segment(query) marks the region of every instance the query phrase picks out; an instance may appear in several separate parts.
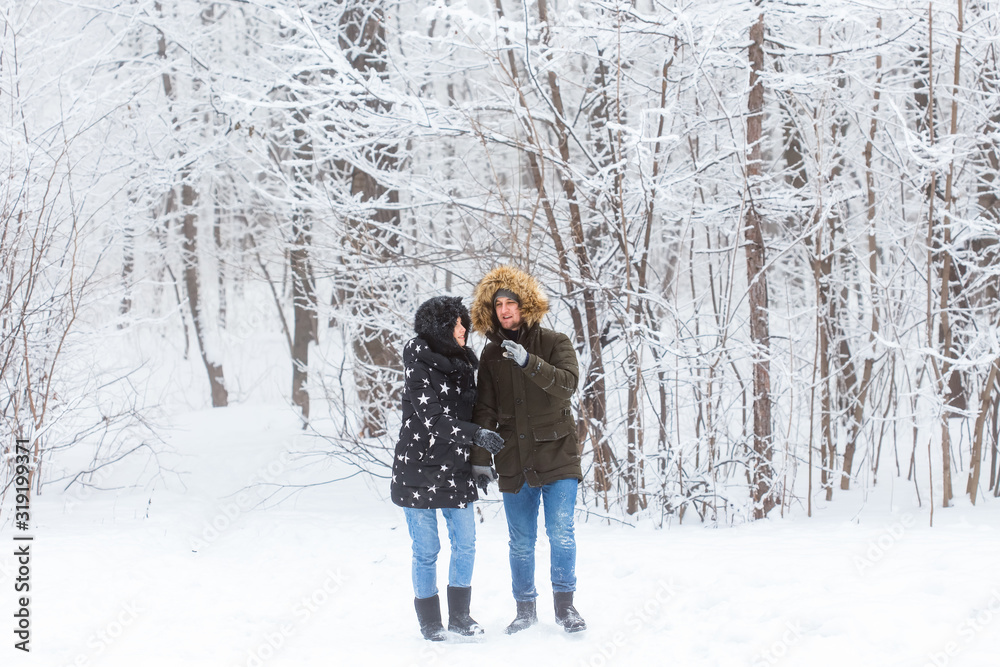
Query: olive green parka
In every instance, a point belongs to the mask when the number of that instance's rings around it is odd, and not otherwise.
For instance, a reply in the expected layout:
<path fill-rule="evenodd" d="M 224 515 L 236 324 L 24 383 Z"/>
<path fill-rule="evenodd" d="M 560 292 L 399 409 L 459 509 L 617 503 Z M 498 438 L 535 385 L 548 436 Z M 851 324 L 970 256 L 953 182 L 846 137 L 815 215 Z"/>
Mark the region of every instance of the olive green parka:
<path fill-rule="evenodd" d="M 470 312 L 474 330 L 485 335 L 488 341 L 480 357 L 477 400 L 473 412 L 473 422 L 484 428 L 495 430 L 504 438 L 505 444 L 492 461 L 499 477 L 499 487 L 502 492 L 518 492 L 525 482 L 535 488 L 561 479 L 572 478 L 582 480 L 581 460 L 575 423 L 571 409 L 571 399 L 578 387 L 579 369 L 576 353 L 567 335 L 540 326 L 540 321 L 548 309 L 547 299 L 535 278 L 515 268 L 502 266 L 488 273 L 476 287 Z M 493 297 L 499 289 L 507 289 L 518 295 L 522 322 L 516 341 L 529 353 L 525 368 L 502 355 L 500 344 L 509 334 L 503 331 L 496 317 Z M 472 465 L 490 465 L 490 454 L 481 448 L 472 447 Z"/>

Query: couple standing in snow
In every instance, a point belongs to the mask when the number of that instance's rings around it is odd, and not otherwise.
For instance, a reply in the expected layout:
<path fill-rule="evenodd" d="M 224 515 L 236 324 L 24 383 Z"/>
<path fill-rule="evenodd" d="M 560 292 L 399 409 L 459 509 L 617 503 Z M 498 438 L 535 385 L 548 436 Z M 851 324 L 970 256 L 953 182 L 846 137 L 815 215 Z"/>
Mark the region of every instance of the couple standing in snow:
<path fill-rule="evenodd" d="M 537 279 L 518 269 L 501 265 L 484 276 L 475 289 L 471 314 L 457 297 L 435 297 L 423 303 L 415 313 L 415 337 L 404 346 L 405 381 L 402 396 L 402 424 L 393 462 L 391 497 L 404 511 L 412 544 L 412 574 L 415 608 L 423 637 L 434 642 L 446 639 L 436 581 L 436 560 L 440 547 L 437 523 L 438 509 L 445 519 L 451 544 L 448 589 L 448 630 L 463 636 L 482 635 L 484 629 L 470 616 L 471 582 L 475 553 L 475 520 L 472 503 L 496 480 L 501 492 L 510 535 L 509 556 L 516 617 L 505 630 L 509 635 L 536 624 L 535 547 L 540 503 L 544 508 L 545 528 L 550 541 L 552 587 L 556 621 L 569 633 L 587 628 L 574 606 L 576 549 L 573 521 L 577 489 L 582 472 L 570 400 L 577 387 L 579 374 L 576 354 L 569 337 L 539 325 L 549 306 Z M 465 342 L 470 327 L 488 338 L 480 361 Z"/>

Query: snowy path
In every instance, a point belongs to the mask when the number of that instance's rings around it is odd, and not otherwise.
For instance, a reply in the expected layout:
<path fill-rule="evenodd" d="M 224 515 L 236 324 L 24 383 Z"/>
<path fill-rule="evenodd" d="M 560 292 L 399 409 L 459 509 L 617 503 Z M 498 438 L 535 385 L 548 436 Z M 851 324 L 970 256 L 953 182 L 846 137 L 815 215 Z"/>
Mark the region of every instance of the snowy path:
<path fill-rule="evenodd" d="M 32 653 L 16 651 L 9 629 L 0 664 L 51 666 L 85 665 L 234 667 L 336 665 L 668 665 L 686 666 L 831 665 L 956 665 L 975 667 L 997 664 L 1000 647 L 1000 502 L 935 511 L 935 528 L 927 528 L 927 510 L 908 506 L 889 512 L 887 499 L 870 497 L 858 523 L 850 521 L 861 499 L 841 498 L 813 519 L 794 517 L 727 529 L 709 529 L 695 523 L 663 530 L 579 523 L 578 607 L 590 626 L 582 635 L 566 636 L 552 621 L 545 545 L 539 550 L 539 626 L 510 638 L 501 631 L 513 616 L 502 509 L 498 503 L 482 504 L 472 612 L 488 631 L 484 642 L 433 644 L 421 640 L 412 609 L 408 543 L 402 513 L 360 478 L 308 492 L 274 510 L 253 510 L 249 482 L 284 475 L 292 464 L 281 452 L 299 447 L 296 425 L 284 409 L 239 407 L 182 416 L 173 437 L 188 487 L 98 494 L 50 491 L 35 500 L 32 575 Z M 14 610 L 12 532 L 7 525 L 0 534 L 0 609 L 9 620 Z"/>

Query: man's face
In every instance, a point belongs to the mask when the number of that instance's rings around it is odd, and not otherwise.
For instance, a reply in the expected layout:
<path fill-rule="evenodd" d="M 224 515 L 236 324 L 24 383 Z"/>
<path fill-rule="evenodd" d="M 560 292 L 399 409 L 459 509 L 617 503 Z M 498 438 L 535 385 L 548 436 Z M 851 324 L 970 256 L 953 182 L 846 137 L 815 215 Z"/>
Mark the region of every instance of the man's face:
<path fill-rule="evenodd" d="M 506 297 L 498 297 L 495 302 L 495 307 L 497 318 L 502 328 L 513 331 L 519 329 L 521 322 L 521 317 L 520 308 L 518 302 Z"/>

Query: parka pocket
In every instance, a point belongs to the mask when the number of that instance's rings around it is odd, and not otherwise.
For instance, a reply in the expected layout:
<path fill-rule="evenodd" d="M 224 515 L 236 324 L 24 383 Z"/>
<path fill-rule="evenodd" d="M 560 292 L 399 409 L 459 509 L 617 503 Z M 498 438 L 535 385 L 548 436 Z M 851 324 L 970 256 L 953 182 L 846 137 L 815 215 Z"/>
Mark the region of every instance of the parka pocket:
<path fill-rule="evenodd" d="M 572 434 L 575 430 L 575 426 L 572 419 L 568 419 L 556 423 L 538 426 L 534 427 L 532 431 L 535 442 L 541 443 L 560 440 Z"/>
<path fill-rule="evenodd" d="M 579 463 L 579 455 L 576 444 L 575 424 L 572 418 L 568 418 L 561 421 L 545 425 L 540 425 L 533 428 L 532 433 L 535 441 L 531 468 L 538 473 L 546 473 Z"/>

